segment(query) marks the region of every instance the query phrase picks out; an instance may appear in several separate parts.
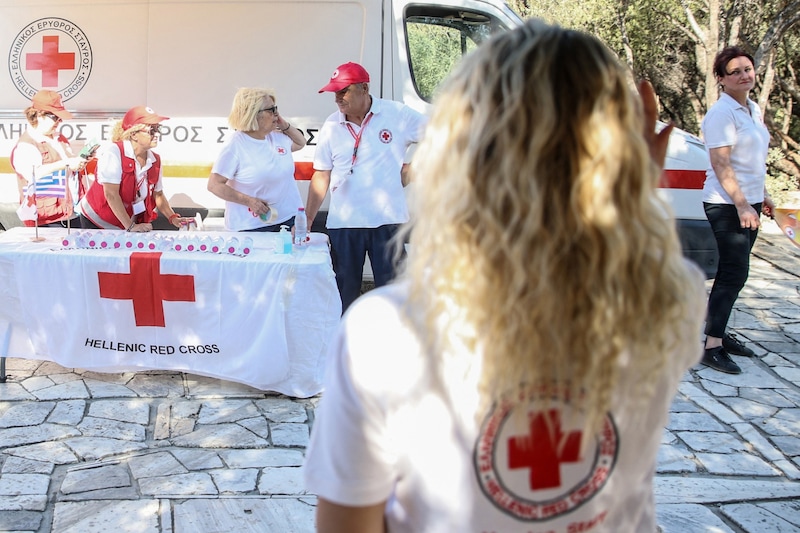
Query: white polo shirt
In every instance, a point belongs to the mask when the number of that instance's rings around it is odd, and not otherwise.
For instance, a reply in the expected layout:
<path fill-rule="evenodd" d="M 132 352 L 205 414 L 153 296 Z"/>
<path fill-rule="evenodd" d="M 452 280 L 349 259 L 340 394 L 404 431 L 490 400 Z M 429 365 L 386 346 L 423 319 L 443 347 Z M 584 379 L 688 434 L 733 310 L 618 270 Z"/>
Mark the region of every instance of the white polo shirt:
<path fill-rule="evenodd" d="M 228 185 L 240 192 L 260 199 L 277 211 L 277 219 L 268 223 L 253 215 L 246 205 L 226 201 L 225 212 L 225 228 L 230 231 L 243 231 L 281 223 L 290 219 L 303 204 L 294 177 L 294 162 L 291 151 L 292 141 L 286 134 L 275 132 L 268 134 L 264 140 L 255 139 L 240 131 L 236 131 L 226 142 L 213 166 L 211 171 L 228 179 Z"/>
<path fill-rule="evenodd" d="M 320 130 L 314 158 L 314 170 L 331 170 L 330 193 L 330 203 L 327 225 L 328 229 L 351 228 L 373 228 L 388 224 L 398 224 L 407 222 L 409 217 L 400 173 L 408 147 L 420 141 L 428 118 L 401 103 L 377 98 L 373 96 L 370 111 L 373 115 L 360 126 L 346 121 L 344 114 L 338 111 L 329 116 Z M 361 131 L 361 136 L 355 164 L 353 160 L 354 138 Z"/>
<path fill-rule="evenodd" d="M 766 176 L 766 162 L 769 145 L 769 133 L 763 122 L 761 111 L 757 104 L 748 98 L 746 107 L 740 104 L 728 94 L 723 93 L 720 98 L 709 110 L 702 122 L 702 134 L 707 149 L 731 146 L 730 160 L 740 188 L 750 204 L 763 202 Z M 708 203 L 723 204 L 734 204 L 720 183 L 714 170 L 709 161 L 703 191 L 703 201 Z"/>

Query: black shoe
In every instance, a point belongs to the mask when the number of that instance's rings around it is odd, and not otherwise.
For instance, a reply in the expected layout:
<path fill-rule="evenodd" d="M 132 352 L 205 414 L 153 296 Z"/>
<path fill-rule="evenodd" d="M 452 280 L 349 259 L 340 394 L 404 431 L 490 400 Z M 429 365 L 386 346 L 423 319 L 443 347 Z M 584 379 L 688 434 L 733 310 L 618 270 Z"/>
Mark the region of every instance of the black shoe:
<path fill-rule="evenodd" d="M 743 344 L 739 340 L 735 334 L 728 333 L 723 336 L 722 345 L 729 354 L 750 357 L 755 357 L 755 352 Z"/>
<path fill-rule="evenodd" d="M 733 361 L 731 359 L 729 355 L 722 346 L 713 348 L 705 349 L 701 363 L 709 367 L 719 371 L 731 374 L 741 374 L 741 368 Z"/>

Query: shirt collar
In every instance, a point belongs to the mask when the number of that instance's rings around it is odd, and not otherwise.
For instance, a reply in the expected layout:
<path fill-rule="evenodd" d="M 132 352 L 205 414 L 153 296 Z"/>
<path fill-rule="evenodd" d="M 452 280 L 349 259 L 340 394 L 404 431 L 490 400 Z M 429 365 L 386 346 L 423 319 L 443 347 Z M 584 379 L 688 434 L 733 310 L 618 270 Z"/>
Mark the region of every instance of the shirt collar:
<path fill-rule="evenodd" d="M 381 100 L 377 98 L 370 94 L 372 99 L 372 103 L 367 115 L 371 114 L 379 114 L 381 110 Z M 345 114 L 340 111 L 337 111 L 339 115 L 339 123 L 343 125 L 347 122 Z"/>

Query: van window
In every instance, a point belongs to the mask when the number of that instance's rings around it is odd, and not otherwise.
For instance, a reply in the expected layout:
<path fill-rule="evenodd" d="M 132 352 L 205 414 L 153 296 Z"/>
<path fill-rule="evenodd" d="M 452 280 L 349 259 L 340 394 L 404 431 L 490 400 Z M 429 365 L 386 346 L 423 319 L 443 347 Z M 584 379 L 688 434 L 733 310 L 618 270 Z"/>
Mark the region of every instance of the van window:
<path fill-rule="evenodd" d="M 424 5 L 411 5 L 406 8 L 404 21 L 411 75 L 416 92 L 423 100 L 430 102 L 437 87 L 462 57 L 495 32 L 504 29 L 499 21 L 485 14 L 452 7 Z"/>

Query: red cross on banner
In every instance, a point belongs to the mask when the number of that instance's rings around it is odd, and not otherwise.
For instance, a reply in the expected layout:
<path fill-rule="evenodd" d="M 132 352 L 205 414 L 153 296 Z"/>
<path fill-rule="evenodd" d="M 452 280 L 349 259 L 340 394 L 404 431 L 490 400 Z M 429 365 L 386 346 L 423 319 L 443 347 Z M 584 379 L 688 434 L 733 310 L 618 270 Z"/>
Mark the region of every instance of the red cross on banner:
<path fill-rule="evenodd" d="M 75 52 L 59 52 L 59 36 L 43 36 L 42 41 L 42 53 L 30 53 L 26 54 L 26 66 L 27 70 L 42 70 L 42 87 L 57 87 L 59 70 L 71 70 L 75 69 Z"/>
<path fill-rule="evenodd" d="M 148 326 L 165 327 L 163 301 L 174 301 L 195 302 L 194 275 L 160 274 L 160 264 L 161 252 L 133 252 L 130 257 L 130 274 L 103 272 L 98 272 L 98 278 L 101 298 L 124 300 L 132 300 L 133 304 L 136 326 Z"/>
<path fill-rule="evenodd" d="M 576 462 L 580 460 L 580 451 L 581 431 L 573 431 L 565 436 L 561 429 L 560 412 L 554 408 L 546 412 L 538 412 L 529 414 L 530 420 L 529 435 L 510 437 L 508 458 L 510 469 L 530 468 L 530 490 L 539 490 L 559 487 L 561 483 L 560 464 L 570 462 Z"/>

